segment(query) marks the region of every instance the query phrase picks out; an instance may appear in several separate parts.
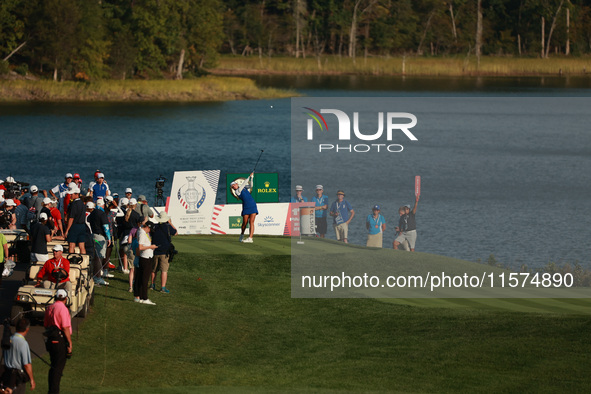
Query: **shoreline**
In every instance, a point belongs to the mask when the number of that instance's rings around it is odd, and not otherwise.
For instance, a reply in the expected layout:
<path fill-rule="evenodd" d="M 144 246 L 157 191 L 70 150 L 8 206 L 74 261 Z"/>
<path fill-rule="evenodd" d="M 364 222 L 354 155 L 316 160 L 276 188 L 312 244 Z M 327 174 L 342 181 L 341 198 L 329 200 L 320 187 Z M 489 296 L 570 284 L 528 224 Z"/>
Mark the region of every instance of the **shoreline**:
<path fill-rule="evenodd" d="M 218 67 L 208 70 L 214 75 L 343 75 L 359 75 L 417 77 L 496 77 L 587 76 L 591 77 L 591 57 L 557 57 L 546 59 L 534 58 L 482 57 L 479 66 L 473 56 L 464 58 L 454 57 L 445 58 L 425 57 L 359 57 L 355 59 L 333 55 L 328 56 L 300 58 L 286 57 L 256 57 L 224 56 L 220 58 Z"/>
<path fill-rule="evenodd" d="M 363 76 L 411 78 L 517 78 L 521 77 L 580 78 L 591 78 L 591 57 L 555 57 L 551 59 L 483 57 L 478 67 L 475 57 L 464 58 L 394 57 L 372 57 L 352 59 L 347 57 L 329 56 L 300 58 L 284 57 L 247 57 L 226 55 L 220 58 L 218 66 L 209 70 L 210 75 L 201 78 L 177 80 L 103 80 L 87 82 L 41 80 L 32 75 L 16 78 L 0 79 L 0 103 L 53 102 L 99 103 L 148 102 L 205 102 L 283 98 L 299 96 L 298 91 L 259 87 L 254 80 L 249 78 L 268 75 L 277 76 Z"/>
<path fill-rule="evenodd" d="M 365 76 L 369 77 L 373 76 L 378 77 L 440 78 L 467 78 L 492 77 L 506 78 L 535 77 L 554 77 L 558 78 L 575 77 L 586 77 L 591 78 L 591 72 L 585 73 L 571 73 L 567 74 L 545 73 L 512 73 L 506 74 L 489 72 L 456 74 L 431 74 L 427 73 L 421 74 L 404 74 L 400 73 L 384 74 L 334 71 L 317 72 L 309 71 L 280 71 L 274 70 L 238 68 L 234 69 L 222 69 L 221 68 L 208 70 L 212 75 L 219 76 L 232 76 L 243 77 L 269 75 L 278 76 Z"/>
<path fill-rule="evenodd" d="M 46 80 L 0 80 L 0 103 L 49 102 L 115 102 L 207 102 L 241 100 L 251 100 L 293 97 L 299 95 L 295 91 L 258 87 L 254 81 L 245 77 L 223 76 L 208 76 L 200 79 L 169 80 L 105 80 L 94 82 L 75 82 L 71 81 L 57 82 Z"/>

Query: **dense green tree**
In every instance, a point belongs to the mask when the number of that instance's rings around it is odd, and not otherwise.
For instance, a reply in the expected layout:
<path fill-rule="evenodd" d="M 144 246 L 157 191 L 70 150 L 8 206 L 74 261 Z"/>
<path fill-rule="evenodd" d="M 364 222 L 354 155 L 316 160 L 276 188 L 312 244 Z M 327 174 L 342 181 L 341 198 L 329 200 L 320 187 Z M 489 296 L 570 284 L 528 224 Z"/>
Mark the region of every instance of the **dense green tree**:
<path fill-rule="evenodd" d="M 25 24 L 22 16 L 19 11 L 22 6 L 22 0 L 2 0 L 0 3 L 0 61 L 8 56 L 26 41 L 26 35 Z"/>
<path fill-rule="evenodd" d="M 11 67 L 22 67 L 58 80 L 68 79 L 127 78 L 182 77 L 185 71 L 200 75 L 201 69 L 213 66 L 220 52 L 246 56 L 315 56 L 321 69 L 321 55 L 357 56 L 422 55 L 426 56 L 449 55 L 472 56 L 476 54 L 549 57 L 556 54 L 581 55 L 591 53 L 591 0 L 1 0 L 0 5 L 0 60 L 9 57 Z M 482 13 L 482 24 L 477 23 L 478 3 Z M 4 61 L 1 68 L 6 72 L 8 64 Z M 483 33 L 477 34 L 479 24 Z"/>

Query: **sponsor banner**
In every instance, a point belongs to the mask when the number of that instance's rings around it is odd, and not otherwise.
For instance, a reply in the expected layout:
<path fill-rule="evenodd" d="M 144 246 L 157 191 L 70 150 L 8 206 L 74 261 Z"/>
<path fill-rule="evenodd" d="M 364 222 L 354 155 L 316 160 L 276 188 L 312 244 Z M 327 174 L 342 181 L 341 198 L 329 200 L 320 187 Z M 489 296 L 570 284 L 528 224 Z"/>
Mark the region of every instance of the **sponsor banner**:
<path fill-rule="evenodd" d="M 255 173 L 252 190 L 250 190 L 251 194 L 257 203 L 276 203 L 279 201 L 278 188 L 278 173 Z M 226 175 L 226 204 L 240 204 L 242 201 L 235 196 L 230 186 L 233 181 L 237 181 L 240 185 L 250 174 L 248 173 L 230 173 Z"/>
<path fill-rule="evenodd" d="M 290 203 L 262 203 L 257 205 L 259 213 L 256 218 L 255 225 L 255 234 L 266 235 L 285 235 L 286 223 L 288 223 L 288 215 Z M 224 205 L 216 205 L 213 210 L 213 218 L 211 222 L 210 231 L 211 234 L 234 234 L 239 235 L 241 231 L 242 218 L 241 215 L 242 206 L 235 204 L 228 204 Z"/>
<path fill-rule="evenodd" d="M 210 230 L 218 185 L 219 180 L 220 170 L 209 170 L 205 171 L 191 171 L 175 172 L 173 181 L 170 200 L 168 204 L 168 213 L 172 220 L 179 234 L 208 234 Z"/>

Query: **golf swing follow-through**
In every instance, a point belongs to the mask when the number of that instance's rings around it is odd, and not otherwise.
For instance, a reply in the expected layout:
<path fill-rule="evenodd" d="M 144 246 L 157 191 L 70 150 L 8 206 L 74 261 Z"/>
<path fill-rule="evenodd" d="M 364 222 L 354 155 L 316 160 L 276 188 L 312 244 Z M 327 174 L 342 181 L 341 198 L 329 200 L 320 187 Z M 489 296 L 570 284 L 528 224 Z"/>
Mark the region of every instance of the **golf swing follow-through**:
<path fill-rule="evenodd" d="M 254 227 L 255 221 L 258 211 L 256 203 L 249 190 L 253 188 L 253 183 L 254 173 L 264 150 L 261 150 L 261 152 L 250 175 L 239 185 L 237 181 L 233 181 L 230 186 L 233 190 L 233 192 L 242 202 L 242 212 L 241 214 L 243 219 L 241 229 L 240 242 L 249 243 L 253 243 Z M 250 224 L 249 237 L 244 239 L 244 234 L 246 229 L 247 224 Z"/>

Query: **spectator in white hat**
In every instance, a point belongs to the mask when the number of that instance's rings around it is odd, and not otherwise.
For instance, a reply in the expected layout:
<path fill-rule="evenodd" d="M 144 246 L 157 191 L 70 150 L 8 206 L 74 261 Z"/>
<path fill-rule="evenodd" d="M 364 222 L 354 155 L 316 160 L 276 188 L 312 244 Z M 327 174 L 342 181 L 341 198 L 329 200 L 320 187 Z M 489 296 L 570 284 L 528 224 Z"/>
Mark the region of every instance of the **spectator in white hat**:
<path fill-rule="evenodd" d="M 5 199 L 3 208 L 0 212 L 0 228 L 9 229 L 16 229 L 16 223 L 17 221 L 15 211 L 16 204 L 13 199 Z"/>
<path fill-rule="evenodd" d="M 311 201 L 315 203 L 315 216 L 316 232 L 320 238 L 324 238 L 327 231 L 327 227 L 328 205 L 329 201 L 328 196 L 323 195 L 323 185 L 316 185 L 316 195 Z"/>
<path fill-rule="evenodd" d="M 106 252 L 107 248 L 111 243 L 111 234 L 109 226 L 107 214 L 104 209 L 104 200 L 100 197 L 97 201 L 96 210 L 92 202 L 87 202 L 87 209 L 91 211 L 87 219 L 87 221 L 90 227 L 93 239 L 93 243 L 95 248 L 95 257 L 93 262 L 94 268 L 94 278 L 95 284 L 102 285 L 109 285 L 101 276 L 101 270 L 104 277 L 113 277 L 108 272 L 106 257 Z"/>
<path fill-rule="evenodd" d="M 67 223 L 65 236 L 69 244 L 69 253 L 75 253 L 75 246 L 78 245 L 81 254 L 86 254 L 85 244 L 86 238 L 86 228 L 85 224 L 86 214 L 85 206 L 80 197 L 80 190 L 77 186 L 73 186 L 69 191 L 71 201 L 68 205 L 67 212 Z"/>
<path fill-rule="evenodd" d="M 30 197 L 24 199 L 24 202 L 27 207 L 35 213 L 37 221 L 43 207 L 43 197 L 39 196 L 39 188 L 35 185 L 30 186 Z M 42 193 L 46 193 L 45 189 Z"/>
<path fill-rule="evenodd" d="M 290 202 L 294 203 L 297 202 L 306 202 L 308 201 L 307 198 L 302 196 L 303 191 L 303 187 L 300 185 L 296 185 L 295 191 L 296 193 L 296 195 L 292 197 Z"/>
<path fill-rule="evenodd" d="M 48 208 L 49 208 L 51 217 L 53 220 L 55 227 L 52 237 L 55 239 L 64 239 L 64 227 L 61 213 L 57 207 L 57 201 L 51 199 Z"/>
<path fill-rule="evenodd" d="M 116 268 L 114 264 L 112 264 L 110 260 L 113 248 L 117 238 L 117 231 L 118 233 L 116 217 L 119 212 L 119 208 L 116 202 L 112 196 L 105 196 L 105 205 L 104 209 L 107 214 L 109 224 L 109 228 L 111 233 L 111 242 L 107 249 L 106 254 L 106 258 L 107 264 L 109 269 L 114 269 Z"/>
<path fill-rule="evenodd" d="M 97 199 L 101 197 L 104 199 L 104 197 L 110 195 L 108 184 L 104 180 L 104 173 L 98 173 L 96 182 L 89 191 L 89 195 L 93 197 L 94 202 L 96 203 Z"/>
<path fill-rule="evenodd" d="M 69 276 L 70 268 L 70 264 L 67 258 L 63 257 L 63 249 L 62 245 L 56 245 L 52 248 L 53 258 L 47 260 L 43 266 L 39 271 L 36 278 L 37 282 L 37 287 L 41 285 L 47 289 L 52 287 L 57 288 L 62 288 L 71 294 L 72 286 Z"/>
<path fill-rule="evenodd" d="M 72 173 L 67 173 L 65 176 L 65 181 L 62 183 L 57 185 L 49 191 L 50 195 L 59 202 L 57 207 L 60 211 L 61 215 L 64 216 L 64 206 L 63 201 L 68 191 L 68 185 L 72 182 L 73 178 Z"/>
<path fill-rule="evenodd" d="M 132 198 L 132 192 L 133 194 L 132 188 L 126 188 L 125 191 L 125 198 L 129 199 L 128 200 Z"/>
<path fill-rule="evenodd" d="M 47 349 L 50 355 L 51 367 L 48 374 L 48 393 L 59 393 L 61 380 L 67 360 L 67 355 L 72 353 L 73 346 L 71 337 L 72 331 L 72 326 L 70 313 L 66 304 L 68 297 L 67 293 L 63 288 L 56 291 L 56 302 L 46 307 L 44 319 L 44 327 L 48 328 L 55 326 L 61 333 L 47 342 Z"/>
<path fill-rule="evenodd" d="M 51 213 L 51 204 L 52 200 L 50 198 L 46 197 L 42 200 L 42 206 L 41 210 L 39 214 L 44 213 L 45 213 L 48 218 L 48 220 L 47 225 L 51 232 L 53 238 L 57 230 L 57 226 Z"/>
<path fill-rule="evenodd" d="M 39 221 L 31 226 L 31 231 L 30 235 L 31 239 L 31 262 L 45 262 L 49 259 L 47 249 L 47 243 L 52 240 L 50 229 L 47 226 L 48 217 L 46 213 L 41 213 L 39 217 Z"/>
<path fill-rule="evenodd" d="M 119 257 L 120 265 L 119 270 L 125 274 L 129 274 L 128 264 L 126 250 L 125 250 L 128 246 L 128 236 L 129 232 L 126 233 L 125 228 L 125 214 L 129 201 L 125 196 L 119 200 L 119 205 L 117 208 L 117 212 L 115 220 L 116 224 L 117 232 L 117 237 L 119 241 Z"/>

